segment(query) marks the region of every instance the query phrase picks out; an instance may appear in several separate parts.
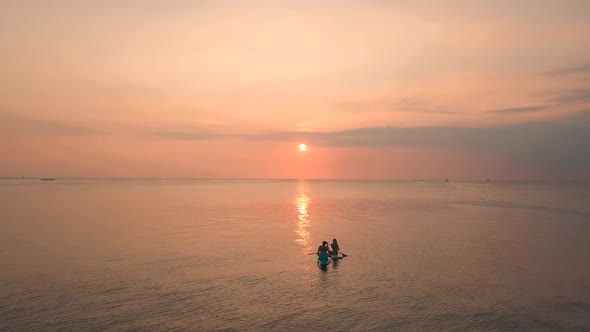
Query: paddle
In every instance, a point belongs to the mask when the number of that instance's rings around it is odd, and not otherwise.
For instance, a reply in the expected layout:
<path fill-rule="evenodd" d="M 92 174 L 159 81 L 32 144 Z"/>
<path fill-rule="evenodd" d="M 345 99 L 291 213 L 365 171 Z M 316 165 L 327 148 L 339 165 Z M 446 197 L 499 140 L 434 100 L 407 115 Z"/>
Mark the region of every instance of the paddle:
<path fill-rule="evenodd" d="M 343 254 L 342 255 L 343 257 L 342 258 L 346 257 L 349 256 L 342 252 L 339 252 Z M 309 253 L 306 255 L 313 255 L 318 253 Z"/>

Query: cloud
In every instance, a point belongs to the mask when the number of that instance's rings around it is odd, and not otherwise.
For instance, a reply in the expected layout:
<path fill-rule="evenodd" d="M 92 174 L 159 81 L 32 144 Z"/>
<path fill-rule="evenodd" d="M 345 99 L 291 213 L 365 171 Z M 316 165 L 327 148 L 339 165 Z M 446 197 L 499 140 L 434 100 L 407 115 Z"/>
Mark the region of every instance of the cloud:
<path fill-rule="evenodd" d="M 460 114 L 460 112 L 454 111 L 441 110 L 433 109 L 429 109 L 409 108 L 402 108 L 398 111 L 407 112 L 421 113 L 430 114 Z"/>
<path fill-rule="evenodd" d="M 107 134 L 105 131 L 101 130 L 77 125 L 64 122 L 41 119 L 31 119 L 11 114 L 0 114 L 0 129 L 4 132 L 23 134 L 52 134 L 74 136 L 103 135 Z"/>
<path fill-rule="evenodd" d="M 419 97 L 408 97 L 400 99 L 396 102 L 396 106 L 399 111 L 408 112 L 418 113 L 437 114 L 457 114 L 460 112 L 439 109 L 439 108 L 434 106 L 423 98 Z"/>
<path fill-rule="evenodd" d="M 373 112 L 377 111 L 390 112 L 406 112 L 432 114 L 459 114 L 460 112 L 441 109 L 430 104 L 429 102 L 422 98 L 416 97 L 409 97 L 398 99 L 396 99 L 389 97 L 379 99 L 360 101 L 354 101 L 340 102 L 335 105 L 338 110 L 350 113 Z"/>
<path fill-rule="evenodd" d="M 545 74 L 556 79 L 562 78 L 570 82 L 574 82 L 576 88 L 565 90 L 552 91 L 544 93 L 545 97 L 549 97 L 549 102 L 553 103 L 557 106 L 580 104 L 585 104 L 590 103 L 590 88 L 586 83 L 590 81 L 590 62 L 575 66 L 562 68 L 546 72 Z"/>
<path fill-rule="evenodd" d="M 207 133 L 185 132 L 163 131 L 158 132 L 153 133 L 156 137 L 169 138 L 167 139 L 180 140 L 201 141 L 225 138 L 229 137 L 228 135 L 212 133 Z"/>
<path fill-rule="evenodd" d="M 547 72 L 546 74 L 550 76 L 559 76 L 577 74 L 590 74 L 590 63 L 585 63 L 587 64 L 583 64 L 576 66 L 572 67 L 562 68 Z"/>
<path fill-rule="evenodd" d="M 590 88 L 583 88 L 579 89 L 569 90 L 557 92 L 551 101 L 562 105 L 571 104 L 581 104 L 590 103 Z"/>
<path fill-rule="evenodd" d="M 547 107 L 543 106 L 529 106 L 525 107 L 518 107 L 506 108 L 487 111 L 491 113 L 504 114 L 511 114 L 530 113 L 540 111 L 545 109 Z"/>

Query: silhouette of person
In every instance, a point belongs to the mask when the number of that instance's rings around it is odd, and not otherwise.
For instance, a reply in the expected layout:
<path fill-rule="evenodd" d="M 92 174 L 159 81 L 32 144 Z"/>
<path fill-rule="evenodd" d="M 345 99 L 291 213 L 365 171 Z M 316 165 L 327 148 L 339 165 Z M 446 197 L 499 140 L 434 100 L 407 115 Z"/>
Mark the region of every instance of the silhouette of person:
<path fill-rule="evenodd" d="M 318 259 L 319 263 L 325 265 L 329 263 L 328 255 L 329 253 L 328 242 L 324 241 L 323 240 L 322 245 L 319 246 L 317 251 Z"/>
<path fill-rule="evenodd" d="M 331 254 L 336 254 L 336 256 L 339 252 L 339 246 L 337 240 L 334 238 L 332 243 L 330 245 L 332 249 Z"/>

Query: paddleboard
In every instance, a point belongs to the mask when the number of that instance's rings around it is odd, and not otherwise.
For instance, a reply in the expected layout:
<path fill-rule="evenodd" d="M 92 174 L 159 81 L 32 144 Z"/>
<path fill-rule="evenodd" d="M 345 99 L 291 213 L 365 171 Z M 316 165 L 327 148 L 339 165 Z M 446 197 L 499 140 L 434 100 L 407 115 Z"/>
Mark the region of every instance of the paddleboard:
<path fill-rule="evenodd" d="M 324 266 L 326 266 L 331 263 L 330 256 L 326 254 L 319 254 L 317 260 L 318 265 L 326 267 Z"/>

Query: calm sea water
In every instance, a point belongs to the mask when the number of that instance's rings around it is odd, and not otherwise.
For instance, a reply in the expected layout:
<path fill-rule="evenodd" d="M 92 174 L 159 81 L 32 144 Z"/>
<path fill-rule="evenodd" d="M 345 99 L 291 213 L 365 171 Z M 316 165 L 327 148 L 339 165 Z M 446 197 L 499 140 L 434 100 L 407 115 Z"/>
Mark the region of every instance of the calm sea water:
<path fill-rule="evenodd" d="M 433 331 L 458 330 L 482 331 L 503 330 L 590 330 L 590 186 L 531 184 L 487 183 L 389 182 L 186 180 L 58 180 L 52 183 L 35 180 L 0 180 L 0 330 L 17 331 L 147 330 L 160 331 L 257 330 L 261 331 L 380 330 Z M 322 240 L 331 241 L 335 236 L 347 257 L 324 271 L 318 268 L 313 254 Z"/>

